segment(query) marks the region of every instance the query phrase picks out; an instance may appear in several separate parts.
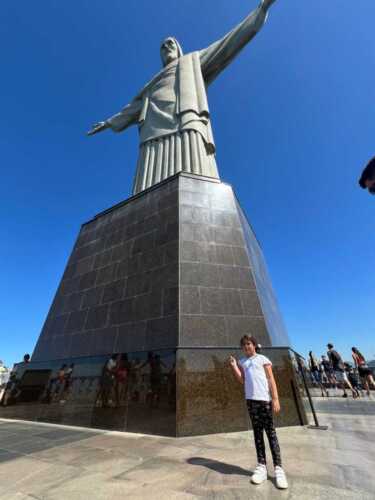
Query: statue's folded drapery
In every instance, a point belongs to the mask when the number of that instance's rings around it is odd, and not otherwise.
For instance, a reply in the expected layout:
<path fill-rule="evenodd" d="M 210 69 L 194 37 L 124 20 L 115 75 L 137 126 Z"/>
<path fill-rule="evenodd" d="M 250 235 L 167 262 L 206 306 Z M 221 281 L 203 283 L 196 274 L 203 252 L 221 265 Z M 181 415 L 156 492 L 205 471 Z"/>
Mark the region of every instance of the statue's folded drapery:
<path fill-rule="evenodd" d="M 211 177 L 218 178 L 215 155 L 207 152 L 207 148 L 201 135 L 194 130 L 186 130 L 156 139 L 148 141 L 140 145 L 140 151 L 134 184 L 133 193 L 136 194 L 181 171 Z"/>
<path fill-rule="evenodd" d="M 180 171 L 185 171 L 218 178 L 215 156 L 215 145 L 212 132 L 206 93 L 206 88 L 235 57 L 262 27 L 266 19 L 266 13 L 262 8 L 258 8 L 241 23 L 223 38 L 205 49 L 181 56 L 163 68 L 121 112 L 108 119 L 106 123 L 116 132 L 120 132 L 131 125 L 138 124 L 140 136 L 140 152 L 134 184 L 133 195 Z"/>

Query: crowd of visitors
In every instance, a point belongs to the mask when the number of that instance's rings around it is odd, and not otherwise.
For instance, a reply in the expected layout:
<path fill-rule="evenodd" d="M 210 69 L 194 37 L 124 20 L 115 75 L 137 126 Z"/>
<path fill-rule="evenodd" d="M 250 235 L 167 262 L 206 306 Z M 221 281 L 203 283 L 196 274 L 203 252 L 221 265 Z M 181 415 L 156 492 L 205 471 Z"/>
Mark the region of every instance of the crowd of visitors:
<path fill-rule="evenodd" d="M 327 355 L 322 355 L 320 359 L 315 356 L 312 351 L 309 352 L 308 361 L 308 366 L 312 383 L 320 388 L 322 396 L 330 396 L 329 390 L 341 388 L 343 391 L 342 397 L 348 398 L 347 388 L 351 391 L 353 398 L 359 398 L 363 395 L 363 391 L 366 391 L 367 396 L 371 397 L 370 388 L 375 389 L 375 383 L 373 373 L 367 363 L 366 359 L 356 347 L 351 348 L 353 363 L 344 362 L 342 357 L 334 348 L 333 343 L 327 343 Z"/>

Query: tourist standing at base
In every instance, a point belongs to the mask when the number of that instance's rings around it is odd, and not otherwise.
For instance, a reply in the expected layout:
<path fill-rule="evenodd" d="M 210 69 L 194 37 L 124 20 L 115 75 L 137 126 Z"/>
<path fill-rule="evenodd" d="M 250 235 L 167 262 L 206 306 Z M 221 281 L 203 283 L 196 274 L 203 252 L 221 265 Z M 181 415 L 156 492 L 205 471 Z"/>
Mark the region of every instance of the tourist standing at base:
<path fill-rule="evenodd" d="M 327 354 L 331 362 L 334 372 L 337 383 L 341 384 L 343 391 L 343 397 L 348 397 L 346 390 L 346 386 L 348 386 L 352 392 L 353 398 L 357 398 L 357 394 L 354 390 L 346 374 L 345 370 L 345 366 L 341 356 L 334 348 L 333 344 L 329 343 L 327 346 L 328 350 Z"/>
<path fill-rule="evenodd" d="M 370 396 L 370 385 L 375 390 L 375 383 L 371 369 L 368 366 L 366 361 L 364 357 L 361 353 L 356 347 L 352 347 L 352 356 L 359 375 L 363 383 L 364 388 L 366 391 L 368 396 Z"/>
<path fill-rule="evenodd" d="M 237 380 L 245 386 L 245 394 L 247 406 L 253 429 L 258 464 L 251 478 L 253 484 L 262 484 L 267 478 L 266 455 L 264 437 L 264 431 L 266 432 L 269 442 L 275 470 L 276 482 L 277 487 L 281 489 L 288 489 L 288 483 L 282 466 L 280 449 L 273 421 L 273 413 L 279 413 L 280 407 L 277 388 L 272 369 L 272 362 L 266 357 L 257 353 L 257 343 L 253 336 L 245 335 L 241 338 L 240 344 L 245 356 L 238 361 L 232 355 L 229 360 L 230 365 Z"/>

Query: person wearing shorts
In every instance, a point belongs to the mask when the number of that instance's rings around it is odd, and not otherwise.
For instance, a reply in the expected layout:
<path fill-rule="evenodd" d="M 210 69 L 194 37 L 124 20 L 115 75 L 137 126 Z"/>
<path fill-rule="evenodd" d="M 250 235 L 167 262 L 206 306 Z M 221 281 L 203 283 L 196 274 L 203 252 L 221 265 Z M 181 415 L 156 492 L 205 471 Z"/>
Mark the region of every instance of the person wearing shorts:
<path fill-rule="evenodd" d="M 336 388 L 336 381 L 334 377 L 333 369 L 331 363 L 328 358 L 324 355 L 322 355 L 321 358 L 321 366 L 331 388 Z"/>
<path fill-rule="evenodd" d="M 238 361 L 232 356 L 228 360 L 237 380 L 245 386 L 245 394 L 248 411 L 252 424 L 258 464 L 251 478 L 251 482 L 258 485 L 264 482 L 267 478 L 266 458 L 264 436 L 264 430 L 268 438 L 273 460 L 277 487 L 281 489 L 288 489 L 288 483 L 282 465 L 279 443 L 273 421 L 273 413 L 280 413 L 280 406 L 277 388 L 272 369 L 272 363 L 268 358 L 258 353 L 256 340 L 251 335 L 244 335 L 241 339 L 240 344 L 245 356 Z"/>
<path fill-rule="evenodd" d="M 333 368 L 335 378 L 338 384 L 340 384 L 343 390 L 343 397 L 347 398 L 348 396 L 346 391 L 346 387 L 349 387 L 352 393 L 353 398 L 358 398 L 357 394 L 354 390 L 346 374 L 345 369 L 344 363 L 341 356 L 338 352 L 334 350 L 333 344 L 329 343 L 327 346 L 328 350 L 327 354 L 329 358 Z"/>
<path fill-rule="evenodd" d="M 363 385 L 366 391 L 368 396 L 370 397 L 370 385 L 375 390 L 375 383 L 372 371 L 368 366 L 366 361 L 364 357 L 361 353 L 356 347 L 352 347 L 352 355 L 354 362 L 356 368 L 360 377 L 363 382 Z"/>

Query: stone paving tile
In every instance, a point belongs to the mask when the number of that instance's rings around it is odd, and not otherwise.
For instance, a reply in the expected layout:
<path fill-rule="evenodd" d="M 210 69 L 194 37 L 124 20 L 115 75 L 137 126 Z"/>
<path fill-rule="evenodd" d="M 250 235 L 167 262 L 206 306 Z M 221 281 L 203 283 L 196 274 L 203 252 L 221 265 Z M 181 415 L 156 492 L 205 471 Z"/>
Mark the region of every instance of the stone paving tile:
<path fill-rule="evenodd" d="M 140 488 L 138 485 L 132 484 L 110 477 L 102 473 L 89 473 L 83 472 L 78 476 L 71 478 L 60 487 L 57 485 L 51 487 L 41 495 L 43 500 L 86 500 L 90 499 L 101 500 L 133 498 L 132 492 Z"/>
<path fill-rule="evenodd" d="M 0 449 L 0 467 L 3 462 L 6 462 L 10 460 L 13 460 L 21 456 L 19 453 L 8 451 L 9 450 Z"/>
<path fill-rule="evenodd" d="M 82 468 L 76 467 L 71 467 L 45 463 L 43 467 L 36 469 L 31 478 L 28 474 L 24 477 L 20 477 L 14 486 L 19 492 L 30 496 L 30 498 L 37 498 L 43 500 L 47 497 L 50 491 L 62 491 L 69 482 L 77 478 L 80 478 L 84 476 L 85 472 Z M 0 498 L 8 498 L 9 488 Z"/>
<path fill-rule="evenodd" d="M 173 456 L 175 460 L 180 461 L 184 461 L 194 455 L 198 453 L 202 448 L 191 446 L 182 447 L 178 446 L 178 441 L 175 446 L 167 445 L 163 447 L 156 452 L 155 456 L 168 458 Z"/>
<path fill-rule="evenodd" d="M 11 494 L 6 496 L 6 500 L 44 500 L 40 497 L 38 497 L 34 495 L 28 495 L 21 492 L 17 492 L 19 493 Z"/>
<path fill-rule="evenodd" d="M 85 440 L 82 444 L 83 447 L 87 447 L 105 450 L 111 449 L 123 455 L 127 455 L 130 454 L 147 458 L 156 455 L 164 446 L 164 442 L 159 440 L 158 438 L 144 438 L 140 440 L 127 439 L 127 436 L 116 436 L 115 439 L 110 436 L 104 435 L 101 437 L 96 437 L 89 440 Z M 79 447 L 79 444 L 74 445 Z"/>
<path fill-rule="evenodd" d="M 304 499 L 318 500 L 374 500 L 374 494 L 369 492 L 358 490 L 356 491 L 346 490 L 341 487 L 334 487 L 305 481 L 295 480 L 292 484 L 290 489 L 289 496 L 285 497 L 289 500 L 306 500 Z"/>
<path fill-rule="evenodd" d="M 38 461 L 30 457 L 20 456 L 13 460 L 9 460 L 8 462 L 2 462 L 0 468 L 0 498 L 6 498 L 8 494 L 18 492 L 17 484 L 21 481 L 28 481 L 32 483 L 36 474 L 48 468 L 49 464 Z"/>
<path fill-rule="evenodd" d="M 8 433 L 12 434 L 16 434 L 16 431 L 14 427 L 11 427 L 7 425 L 3 425 L 1 426 L 0 427 L 0 436 L 1 436 Z"/>
<path fill-rule="evenodd" d="M 5 449 L 12 451 L 14 447 L 17 447 L 17 445 L 31 441 L 34 439 L 33 436 L 26 434 L 20 434 L 18 433 L 14 435 L 8 435 L 4 437 L 0 437 L 0 448 Z"/>
<path fill-rule="evenodd" d="M 74 441 L 80 440 L 92 437 L 92 434 L 89 432 L 82 432 L 71 430 L 62 429 L 57 430 L 48 428 L 45 428 L 42 432 L 39 428 L 39 432 L 35 432 L 35 436 L 43 437 L 45 439 L 50 439 L 54 441 L 59 441 L 63 439 L 70 439 Z"/>
<path fill-rule="evenodd" d="M 25 455 L 30 455 L 49 448 L 51 447 L 50 441 L 42 438 L 29 436 L 28 438 L 14 443 L 10 442 L 5 443 L 0 441 L 0 446 L 7 450 Z"/>
<path fill-rule="evenodd" d="M 111 476 L 123 473 L 136 467 L 143 463 L 143 458 L 138 456 L 121 454 L 111 449 L 105 450 L 93 448 L 75 448 L 73 454 L 71 449 L 67 449 L 65 453 L 60 453 L 55 460 L 55 462 L 61 462 L 71 466 L 83 466 L 86 471 L 107 473 L 111 475 Z"/>

